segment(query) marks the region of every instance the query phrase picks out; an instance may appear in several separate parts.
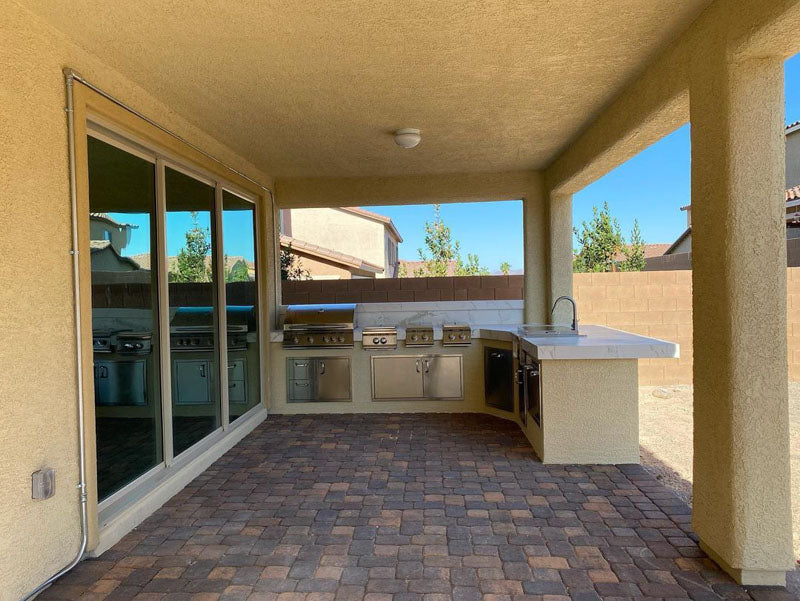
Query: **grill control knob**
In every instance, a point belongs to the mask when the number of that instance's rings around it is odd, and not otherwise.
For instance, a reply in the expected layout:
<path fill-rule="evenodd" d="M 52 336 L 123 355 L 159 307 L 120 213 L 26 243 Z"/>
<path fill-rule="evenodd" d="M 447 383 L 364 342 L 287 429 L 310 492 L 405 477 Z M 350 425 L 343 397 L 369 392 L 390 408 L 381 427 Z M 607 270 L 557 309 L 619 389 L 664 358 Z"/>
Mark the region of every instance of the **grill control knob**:
<path fill-rule="evenodd" d="M 466 335 L 464 334 L 459 334 L 459 339 L 462 340 L 466 340 Z"/>
<path fill-rule="evenodd" d="M 387 342 L 387 338 L 382 336 L 380 340 L 381 344 L 386 344 Z"/>
<path fill-rule="evenodd" d="M 338 342 L 340 343 L 344 343 L 345 342 L 345 338 L 343 336 L 339 336 L 338 338 Z"/>
<path fill-rule="evenodd" d="M 307 336 L 307 342 L 309 343 L 313 343 L 314 341 L 314 340 L 313 336 L 309 336 L 311 335 Z"/>
<path fill-rule="evenodd" d="M 377 337 L 374 337 L 372 340 L 373 344 L 377 344 L 382 341 L 381 340 L 381 339 Z"/>
<path fill-rule="evenodd" d="M 143 348 L 143 344 L 139 342 L 134 344 L 134 348 L 138 350 Z"/>
<path fill-rule="evenodd" d="M 300 340 L 299 337 L 295 336 L 294 336 L 292 340 L 294 344 L 299 344 Z"/>
<path fill-rule="evenodd" d="M 427 341 L 429 338 L 427 334 L 423 334 L 422 336 L 422 340 L 425 341 Z"/>
<path fill-rule="evenodd" d="M 418 336 L 415 334 L 411 336 L 411 340 L 413 341 L 417 341 L 418 340 Z"/>
<path fill-rule="evenodd" d="M 455 340 L 456 338 L 457 337 L 453 334 L 449 334 L 448 337 L 449 340 Z"/>
<path fill-rule="evenodd" d="M 329 340 L 327 336 L 323 336 L 322 338 L 322 342 L 325 343 L 327 343 Z"/>

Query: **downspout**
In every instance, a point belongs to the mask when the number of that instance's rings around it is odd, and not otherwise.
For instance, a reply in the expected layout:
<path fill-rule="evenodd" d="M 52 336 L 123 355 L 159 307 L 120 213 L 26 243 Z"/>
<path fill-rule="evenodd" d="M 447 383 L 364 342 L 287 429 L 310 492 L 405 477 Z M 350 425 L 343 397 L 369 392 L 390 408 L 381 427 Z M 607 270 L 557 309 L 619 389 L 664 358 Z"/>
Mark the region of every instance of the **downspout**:
<path fill-rule="evenodd" d="M 72 224 L 72 247 L 73 279 L 76 352 L 77 402 L 79 458 L 79 481 L 78 485 L 81 519 L 81 540 L 78 551 L 72 561 L 24 597 L 23 601 L 32 599 L 56 580 L 71 570 L 83 559 L 88 543 L 88 519 L 86 477 L 85 433 L 84 418 L 83 369 L 82 347 L 80 282 L 78 238 L 77 195 L 76 175 L 73 100 L 73 86 L 76 73 L 70 69 L 64 69 L 66 87 L 67 105 L 66 109 L 68 126 L 69 176 Z"/>

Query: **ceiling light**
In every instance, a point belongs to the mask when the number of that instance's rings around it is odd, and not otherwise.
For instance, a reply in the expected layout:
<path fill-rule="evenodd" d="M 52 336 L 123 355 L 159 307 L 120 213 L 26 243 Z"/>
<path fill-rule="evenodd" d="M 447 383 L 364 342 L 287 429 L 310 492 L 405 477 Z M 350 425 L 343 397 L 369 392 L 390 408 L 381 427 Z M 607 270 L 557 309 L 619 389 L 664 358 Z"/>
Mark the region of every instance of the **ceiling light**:
<path fill-rule="evenodd" d="M 414 148 L 420 143 L 421 139 L 420 130 L 412 128 L 404 128 L 396 130 L 394 137 L 396 144 L 401 147 L 407 149 Z"/>

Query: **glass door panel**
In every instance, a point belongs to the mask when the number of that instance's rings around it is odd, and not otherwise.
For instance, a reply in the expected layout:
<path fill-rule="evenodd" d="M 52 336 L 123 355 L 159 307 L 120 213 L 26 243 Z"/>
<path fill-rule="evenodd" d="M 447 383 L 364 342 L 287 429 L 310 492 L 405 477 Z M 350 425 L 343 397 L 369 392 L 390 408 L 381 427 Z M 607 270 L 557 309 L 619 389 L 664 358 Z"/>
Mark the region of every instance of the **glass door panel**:
<path fill-rule="evenodd" d="M 101 501 L 163 461 L 160 387 L 157 286 L 156 237 L 155 164 L 90 136 L 88 141 L 90 262 L 92 286 L 92 313 L 98 496 Z"/>
<path fill-rule="evenodd" d="M 215 191 L 213 187 L 169 167 L 165 167 L 166 239 L 169 282 L 170 343 L 171 353 L 173 453 L 176 456 L 221 426 L 221 407 L 218 380 L 218 364 L 216 302 L 214 267 L 216 258 L 214 252 L 215 234 L 213 230 Z"/>
<path fill-rule="evenodd" d="M 222 229 L 226 296 L 229 408 L 229 421 L 233 421 L 260 402 L 260 354 L 258 328 L 258 273 L 256 267 L 256 255 L 255 204 L 225 190 L 222 194 L 223 200 Z"/>

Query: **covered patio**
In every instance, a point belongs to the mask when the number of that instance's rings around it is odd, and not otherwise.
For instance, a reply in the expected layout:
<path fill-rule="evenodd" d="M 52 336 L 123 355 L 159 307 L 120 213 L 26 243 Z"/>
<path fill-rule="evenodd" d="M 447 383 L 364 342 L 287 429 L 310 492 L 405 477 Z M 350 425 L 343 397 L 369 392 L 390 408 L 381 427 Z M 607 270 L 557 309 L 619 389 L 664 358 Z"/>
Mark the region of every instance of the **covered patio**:
<path fill-rule="evenodd" d="M 42 594 L 41 599 L 62 600 L 222 601 L 469 600 L 555 601 L 568 597 L 581 601 L 638 597 L 710 600 L 752 598 L 704 555 L 691 528 L 689 507 L 638 465 L 602 466 L 545 466 L 538 462 L 520 429 L 506 420 L 475 414 L 389 415 L 273 416 L 109 551 L 85 562 Z M 756 591 L 755 599 L 791 599 L 785 592 Z"/>
<path fill-rule="evenodd" d="M 0 98 L 2 209 L 0 291 L 4 411 L 0 424 L 0 599 L 92 599 L 154 601 L 341 599 L 578 599 L 747 597 L 745 586 L 767 586 L 752 595 L 777 595 L 793 567 L 787 385 L 786 259 L 783 60 L 800 51 L 800 0 L 580 0 L 385 2 L 133 2 L 9 0 L 0 27 L 0 51 L 10 81 Z M 491 312 L 504 318 L 426 322 L 427 347 L 405 341 L 405 317 L 365 345 L 357 307 L 332 331 L 286 330 L 281 300 L 280 209 L 521 200 L 524 237 L 524 301 Z M 553 303 L 573 295 L 572 195 L 685 123 L 691 123 L 692 279 L 693 359 L 693 510 L 631 462 L 638 461 L 637 360 L 677 357 L 676 344 L 578 322 L 576 303 Z M 486 352 L 506 353 L 504 406 L 488 403 Z M 226 240 L 247 243 L 244 281 L 231 281 Z M 422 130 L 419 147 L 402 149 L 393 136 L 406 128 Z M 393 307 L 377 316 L 406 313 L 433 315 L 439 308 Z M 325 399 L 316 378 L 340 376 Z M 504 245 L 502 228 L 487 222 L 485 233 Z M 452 310 L 460 316 L 480 313 L 469 303 Z"/>

